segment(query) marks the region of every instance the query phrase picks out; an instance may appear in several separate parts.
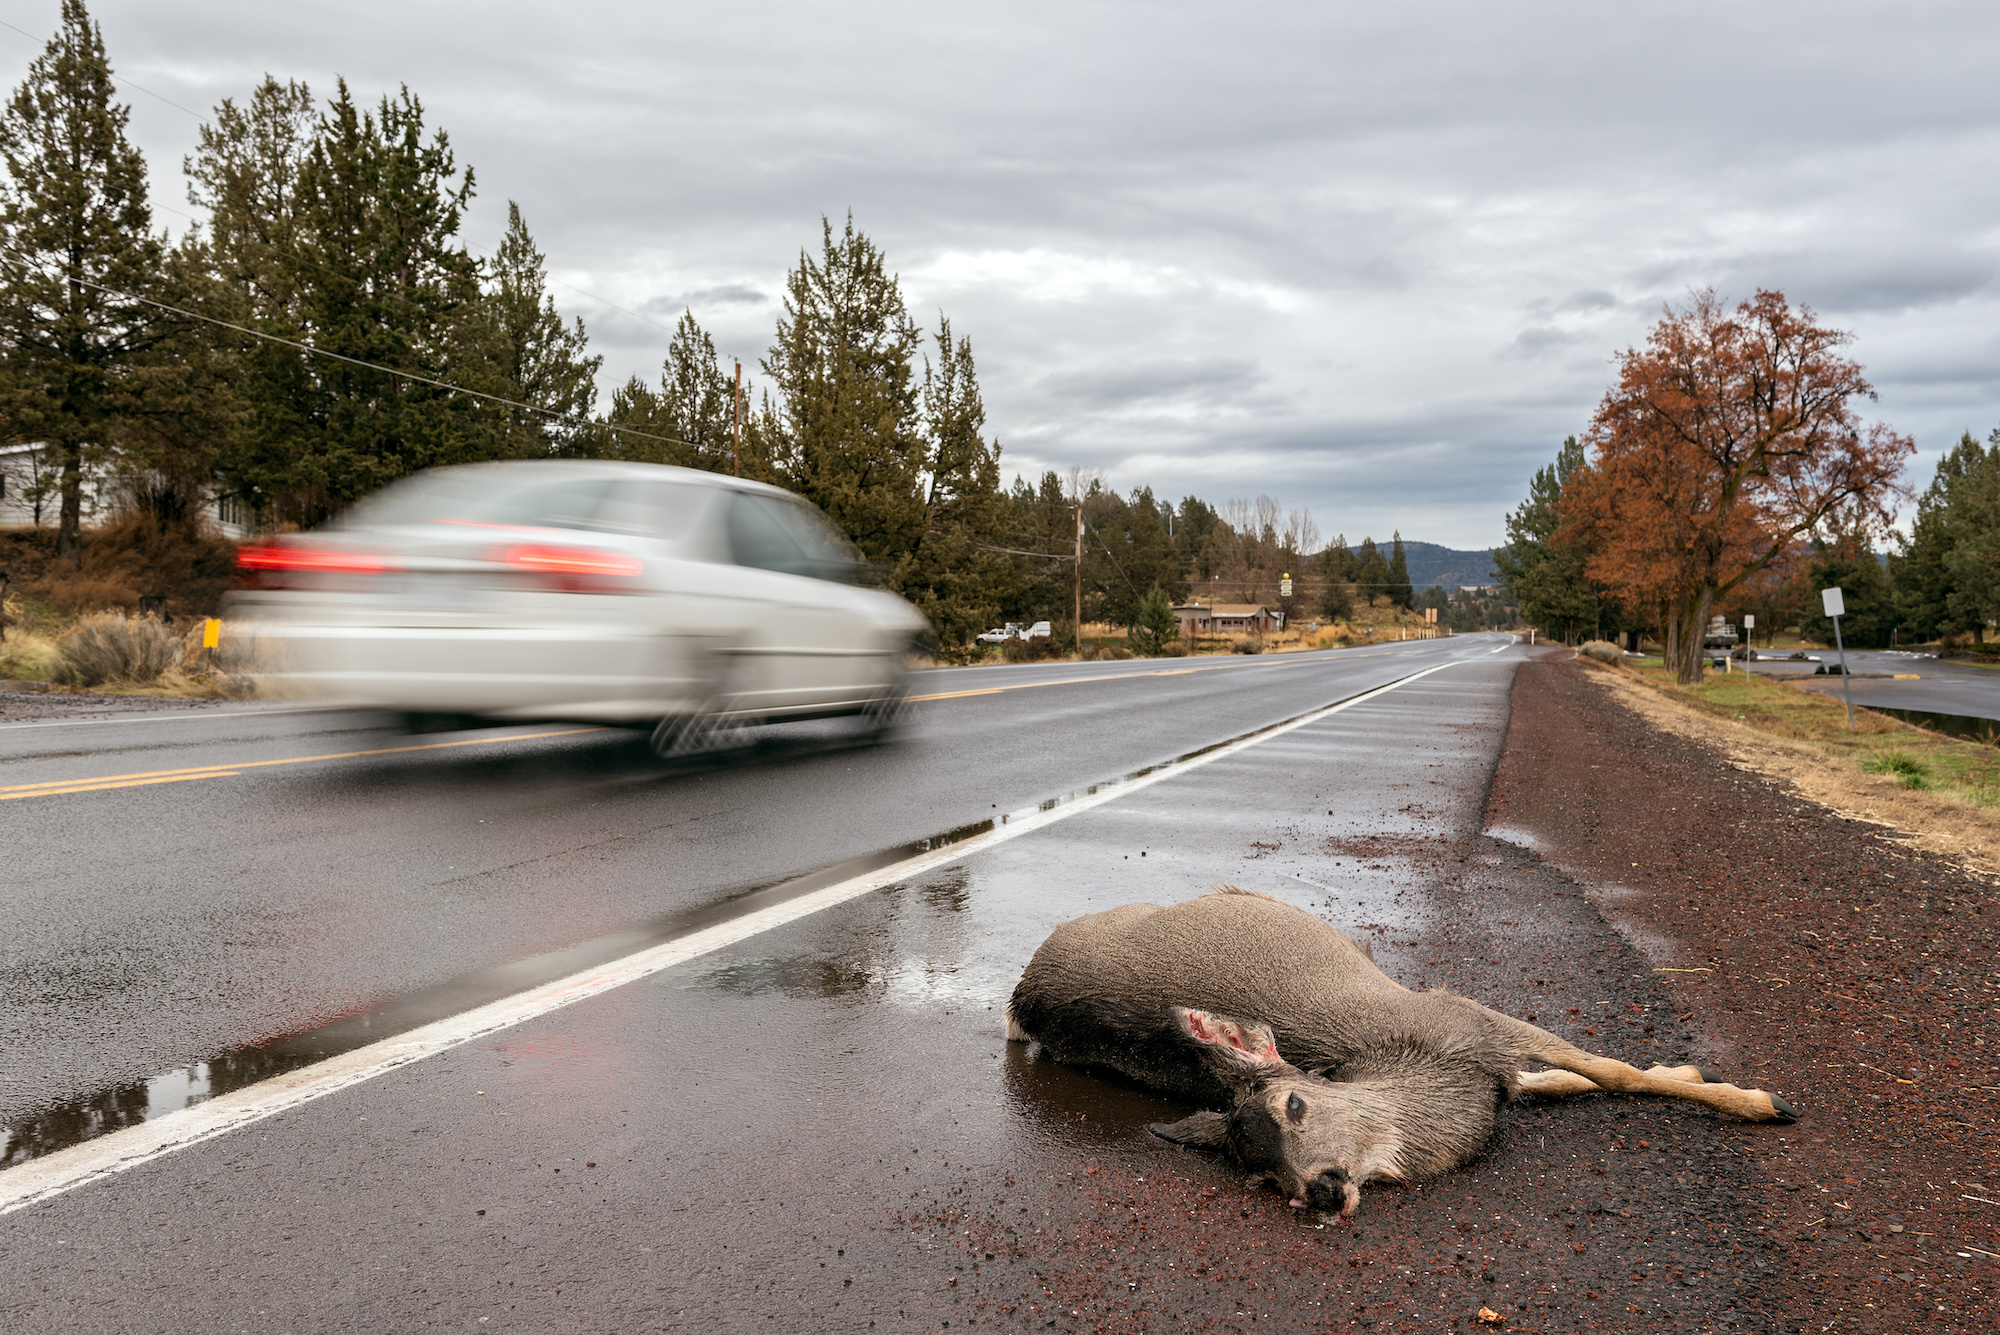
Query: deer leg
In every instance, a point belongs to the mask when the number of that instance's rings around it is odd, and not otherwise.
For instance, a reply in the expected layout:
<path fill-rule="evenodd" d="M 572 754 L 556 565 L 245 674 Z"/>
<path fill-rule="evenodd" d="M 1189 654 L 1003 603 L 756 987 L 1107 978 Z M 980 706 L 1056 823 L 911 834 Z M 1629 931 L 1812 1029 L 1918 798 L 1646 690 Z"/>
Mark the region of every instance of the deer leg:
<path fill-rule="evenodd" d="M 1524 1071 L 1518 1073 L 1515 1082 L 1516 1089 L 1520 1092 L 1544 1097 L 1557 1098 L 1587 1093 L 1602 1092 L 1602 1088 L 1586 1077 L 1566 1070 Z"/>
<path fill-rule="evenodd" d="M 1522 1071 L 1516 1076 L 1515 1087 L 1518 1092 L 1553 1098 L 1566 1097 L 1579 1094 L 1604 1092 L 1603 1087 L 1586 1077 L 1569 1070 L 1558 1069 L 1549 1071 Z M 1646 1076 L 1687 1083 L 1720 1083 L 1720 1077 L 1713 1071 L 1694 1065 L 1671 1067 L 1656 1065 L 1641 1073 Z"/>
<path fill-rule="evenodd" d="M 1746 1090 L 1727 1083 L 1711 1083 L 1701 1080 L 1701 1068 L 1655 1068 L 1647 1072 L 1615 1059 L 1594 1055 L 1557 1040 L 1535 1054 L 1549 1064 L 1584 1077 L 1606 1091 L 1627 1093 L 1649 1093 L 1681 1098 L 1751 1121 L 1779 1120 L 1789 1122 L 1797 1119 L 1797 1110 L 1784 1099 L 1761 1090 Z M 1677 1076 L 1691 1069 L 1698 1079 L 1693 1082 Z"/>

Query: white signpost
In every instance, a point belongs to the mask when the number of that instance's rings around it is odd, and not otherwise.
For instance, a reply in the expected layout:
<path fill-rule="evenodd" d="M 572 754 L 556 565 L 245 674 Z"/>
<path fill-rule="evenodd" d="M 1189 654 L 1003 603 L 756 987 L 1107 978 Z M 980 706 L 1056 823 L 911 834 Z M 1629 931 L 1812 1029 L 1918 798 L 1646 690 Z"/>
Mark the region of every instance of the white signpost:
<path fill-rule="evenodd" d="M 1823 611 L 1833 622 L 1843 687 L 1843 692 L 1850 728 L 1853 728 L 1853 714 L 1847 666 L 1845 662 L 1839 618 L 1844 614 L 1844 601 L 1842 588 L 1836 587 L 1822 590 Z"/>

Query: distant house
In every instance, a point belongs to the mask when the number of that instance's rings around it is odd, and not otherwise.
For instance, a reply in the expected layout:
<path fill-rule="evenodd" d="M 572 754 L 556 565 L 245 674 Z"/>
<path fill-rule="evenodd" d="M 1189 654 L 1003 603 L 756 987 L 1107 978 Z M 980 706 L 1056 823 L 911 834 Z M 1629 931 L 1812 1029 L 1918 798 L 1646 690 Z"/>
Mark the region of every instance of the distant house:
<path fill-rule="evenodd" d="M 41 442 L 0 446 L 0 529 L 55 526 L 60 514 L 60 465 L 52 450 Z M 81 481 L 81 521 L 86 528 L 110 521 L 126 499 L 121 482 L 111 470 L 96 462 L 85 464 Z M 206 516 L 224 536 L 237 540 L 252 531 L 251 518 L 236 499 L 210 497 L 203 510 Z"/>
<path fill-rule="evenodd" d="M 1258 605 L 1217 604 L 1207 605 L 1191 603 L 1174 607 L 1174 614 L 1180 622 L 1183 636 L 1244 634 L 1263 635 L 1283 627 L 1284 613 Z"/>

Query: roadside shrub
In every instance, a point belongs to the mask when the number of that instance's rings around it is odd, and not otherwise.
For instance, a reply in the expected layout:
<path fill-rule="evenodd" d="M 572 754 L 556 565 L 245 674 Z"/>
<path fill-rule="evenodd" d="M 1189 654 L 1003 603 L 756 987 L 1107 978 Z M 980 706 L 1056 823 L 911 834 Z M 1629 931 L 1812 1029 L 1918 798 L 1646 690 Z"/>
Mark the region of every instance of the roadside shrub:
<path fill-rule="evenodd" d="M 180 656 L 180 637 L 155 618 L 129 618 L 121 611 L 111 611 L 84 616 L 58 638 L 55 645 L 66 677 L 81 684 L 93 686 L 113 682 L 137 684 L 153 683 L 177 664 Z"/>
<path fill-rule="evenodd" d="M 1061 656 L 1065 650 L 1053 635 L 1029 639 L 1009 639 L 1000 646 L 1002 655 L 1007 663 L 1027 663 L 1051 660 Z"/>
<path fill-rule="evenodd" d="M 1231 649 L 1233 653 L 1250 655 L 1259 654 L 1264 651 L 1264 643 L 1259 637 L 1245 635 L 1235 637 L 1231 642 Z"/>
<path fill-rule="evenodd" d="M 1602 663 L 1615 666 L 1623 664 L 1623 651 L 1616 643 L 1600 640 L 1593 640 L 1583 644 L 1578 651 L 1581 655 Z"/>
<path fill-rule="evenodd" d="M 1903 751 L 1887 751 L 1862 765 L 1865 772 L 1895 775 L 1906 788 L 1920 789 L 1929 787 L 1930 769 L 1920 760 Z"/>
<path fill-rule="evenodd" d="M 1190 652 L 1187 642 L 1182 639 L 1175 639 L 1164 645 L 1159 652 L 1159 656 L 1172 657 L 1179 657 L 1188 656 Z"/>
<path fill-rule="evenodd" d="M 1085 651 L 1083 658 L 1089 661 L 1126 661 L 1136 657 L 1132 651 L 1122 646 L 1108 645 Z"/>
<path fill-rule="evenodd" d="M 1155 586 L 1138 603 L 1133 621 L 1128 632 L 1128 643 L 1136 653 L 1146 656 L 1158 656 L 1166 644 L 1180 639 L 1182 628 L 1172 609 L 1172 602 L 1159 587 Z"/>

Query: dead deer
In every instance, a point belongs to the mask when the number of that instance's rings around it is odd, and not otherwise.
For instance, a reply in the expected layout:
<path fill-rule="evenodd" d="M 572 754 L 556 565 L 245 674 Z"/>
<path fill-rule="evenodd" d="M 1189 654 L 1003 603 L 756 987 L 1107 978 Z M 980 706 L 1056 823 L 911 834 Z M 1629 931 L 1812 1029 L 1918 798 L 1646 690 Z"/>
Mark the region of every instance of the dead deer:
<path fill-rule="evenodd" d="M 1311 1204 L 1352 1217 L 1362 1184 L 1375 1179 L 1412 1180 L 1443 1173 L 1476 1154 L 1491 1134 L 1500 1102 L 1523 1093 L 1557 1097 L 1602 1090 L 1679 1097 L 1752 1121 L 1794 1121 L 1798 1112 L 1781 1097 L 1728 1084 L 1698 1066 L 1639 1068 L 1582 1050 L 1547 1031 L 1445 991 L 1411 991 L 1380 972 L 1369 950 L 1311 914 L 1264 895 L 1226 886 L 1177 906 L 1130 905 L 1064 922 L 1036 951 L 1006 1007 L 1008 1038 L 1036 1042 L 1058 1062 L 1111 1068 L 1149 1087 L 1230 1111 L 1206 1111 L 1148 1129 L 1171 1142 L 1225 1151 L 1259 1179 L 1274 1182 L 1296 1209 Z"/>

